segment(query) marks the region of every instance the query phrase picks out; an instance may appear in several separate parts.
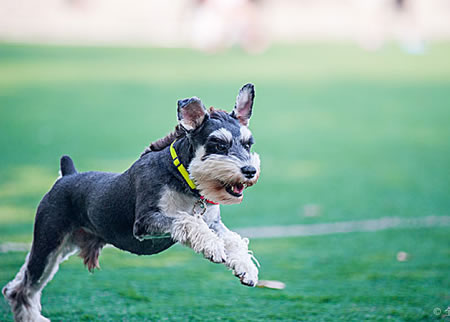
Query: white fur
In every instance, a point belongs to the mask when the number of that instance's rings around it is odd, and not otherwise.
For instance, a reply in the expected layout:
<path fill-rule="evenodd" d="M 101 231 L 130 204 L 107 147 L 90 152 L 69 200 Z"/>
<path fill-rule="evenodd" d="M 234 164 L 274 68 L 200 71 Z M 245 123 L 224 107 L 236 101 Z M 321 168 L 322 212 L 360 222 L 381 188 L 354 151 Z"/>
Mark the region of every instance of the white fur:
<path fill-rule="evenodd" d="M 249 141 L 252 136 L 252 134 L 250 130 L 245 126 L 241 126 L 240 129 L 240 137 L 242 142 L 244 142 Z"/>
<path fill-rule="evenodd" d="M 259 177 L 260 169 L 260 162 L 259 155 L 251 152 L 249 160 L 243 161 L 236 157 L 228 155 L 219 155 L 217 154 L 209 155 L 204 161 L 203 158 L 205 151 L 203 147 L 199 147 L 197 150 L 193 159 L 189 165 L 189 172 L 191 177 L 197 185 L 197 189 L 208 199 L 223 204 L 229 204 L 240 203 L 244 197 L 235 197 L 226 192 L 223 183 L 229 184 L 241 182 L 250 186 L 256 183 Z M 252 165 L 257 171 L 255 177 L 249 180 L 242 175 L 241 168 L 247 165 Z"/>
<path fill-rule="evenodd" d="M 162 191 L 161 197 L 158 206 L 162 213 L 167 216 L 172 218 L 185 216 L 187 214 L 192 216 L 195 214 L 192 212 L 195 202 L 199 199 L 192 196 L 187 195 L 165 187 Z M 202 216 L 205 218 L 217 213 L 219 206 L 211 204 L 207 204 L 205 214 Z"/>
<path fill-rule="evenodd" d="M 254 257 L 251 251 L 248 250 L 248 245 L 249 241 L 247 238 L 243 238 L 235 232 L 229 230 L 224 226 L 224 230 L 221 236 L 224 242 L 227 256 L 226 266 L 233 270 L 234 275 L 240 278 L 244 284 L 256 286 L 258 280 L 258 269 L 252 260 Z"/>
<path fill-rule="evenodd" d="M 198 253 L 202 253 L 207 258 L 217 263 L 225 262 L 226 258 L 224 242 L 212 231 L 201 217 L 193 216 L 181 213 L 179 217 L 175 219 L 172 225 L 171 235 L 173 239 L 191 248 Z"/>
<path fill-rule="evenodd" d="M 215 262 L 222 262 L 226 259 L 223 242 L 210 229 L 203 218 L 210 218 L 211 221 L 218 215 L 219 205 L 208 205 L 202 218 L 193 213 L 193 208 L 197 199 L 175 191 L 165 187 L 160 200 L 159 207 L 163 214 L 174 219 L 170 232 L 173 239 L 191 248 L 196 252 L 201 253 L 207 258 Z"/>
<path fill-rule="evenodd" d="M 196 215 L 192 211 L 196 199 L 166 188 L 163 191 L 159 207 L 164 215 L 174 218 L 170 233 L 173 239 L 191 248 L 214 262 L 224 262 L 227 267 L 233 270 L 234 274 L 239 277 L 244 284 L 255 286 L 258 280 L 258 269 L 252 261 L 253 256 L 248 249 L 248 239 L 243 238 L 236 233 L 229 230 L 220 220 L 220 206 L 208 204 L 205 212 L 203 216 Z"/>
<path fill-rule="evenodd" d="M 232 138 L 232 133 L 228 130 L 224 128 L 220 128 L 212 132 L 209 136 L 210 137 L 215 137 L 219 139 L 221 139 L 228 142 L 231 142 L 233 137 Z"/>
<path fill-rule="evenodd" d="M 16 321 L 51 321 L 41 315 L 41 303 L 40 305 L 41 291 L 53 277 L 57 271 L 61 262 L 65 260 L 71 255 L 78 251 L 78 247 L 67 241 L 67 237 L 59 248 L 48 256 L 47 260 L 47 264 L 41 277 L 34 285 L 28 285 L 24 278 L 30 255 L 29 253 L 24 264 L 14 279 L 5 286 L 3 292 L 10 305 L 13 310 L 14 317 Z M 28 306 L 17 306 L 13 299 L 10 296 L 12 292 L 21 288 L 24 290 L 24 296 L 26 296 L 30 305 Z"/>
<path fill-rule="evenodd" d="M 44 321 L 45 318 L 41 316 L 40 311 L 41 311 L 40 300 L 40 294 L 36 293 L 31 296 L 27 294 L 28 300 L 31 306 L 24 307 L 26 306 L 17 307 L 12 298 L 11 300 L 11 294 L 22 287 L 25 282 L 25 276 L 30 254 L 28 253 L 26 257 L 25 262 L 20 269 L 13 280 L 8 283 L 3 289 L 2 291 L 6 299 L 13 310 L 14 317 L 16 321 Z"/>

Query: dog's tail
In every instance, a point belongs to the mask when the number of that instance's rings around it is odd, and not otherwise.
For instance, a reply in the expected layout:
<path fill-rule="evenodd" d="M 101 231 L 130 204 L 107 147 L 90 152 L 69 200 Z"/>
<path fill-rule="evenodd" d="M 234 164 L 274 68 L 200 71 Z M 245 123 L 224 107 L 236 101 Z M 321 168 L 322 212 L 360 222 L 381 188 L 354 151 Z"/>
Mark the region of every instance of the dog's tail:
<path fill-rule="evenodd" d="M 77 171 L 74 165 L 73 161 L 69 156 L 65 155 L 61 157 L 60 161 L 60 165 L 61 175 L 64 176 L 73 174 L 77 173 Z"/>

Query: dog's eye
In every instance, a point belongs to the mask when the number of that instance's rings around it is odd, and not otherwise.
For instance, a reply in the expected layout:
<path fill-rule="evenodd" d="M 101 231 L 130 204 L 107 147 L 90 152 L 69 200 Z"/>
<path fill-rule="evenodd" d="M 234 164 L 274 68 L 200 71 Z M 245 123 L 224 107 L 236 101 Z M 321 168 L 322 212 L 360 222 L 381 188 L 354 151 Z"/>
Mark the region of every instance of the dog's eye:
<path fill-rule="evenodd" d="M 226 144 L 222 143 L 216 143 L 215 147 L 216 151 L 222 153 L 226 151 L 228 147 Z"/>
<path fill-rule="evenodd" d="M 242 144 L 244 148 L 248 151 L 249 151 L 252 145 L 252 143 L 250 142 L 243 142 Z"/>

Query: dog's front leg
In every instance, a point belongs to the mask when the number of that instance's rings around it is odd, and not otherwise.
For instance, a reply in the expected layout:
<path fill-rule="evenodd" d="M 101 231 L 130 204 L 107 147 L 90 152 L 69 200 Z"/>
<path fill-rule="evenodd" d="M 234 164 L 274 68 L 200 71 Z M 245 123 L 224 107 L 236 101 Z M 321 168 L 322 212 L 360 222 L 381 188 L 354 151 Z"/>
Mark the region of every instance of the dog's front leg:
<path fill-rule="evenodd" d="M 227 255 L 226 266 L 233 270 L 233 273 L 240 279 L 242 284 L 250 286 L 256 286 L 258 279 L 258 269 L 254 262 L 258 263 L 256 259 L 248 248 L 249 241 L 247 238 L 243 238 L 238 234 L 228 229 L 219 218 L 210 224 L 210 226 L 224 242 L 226 254 Z"/>
<path fill-rule="evenodd" d="M 134 237 L 140 241 L 142 241 L 148 238 L 153 238 L 163 236 L 170 232 L 170 227 L 172 224 L 173 219 L 162 214 L 156 209 L 148 209 L 147 211 L 139 213 L 135 220 L 133 227 L 133 233 Z"/>
<path fill-rule="evenodd" d="M 220 238 L 212 231 L 201 217 L 191 215 L 181 211 L 173 220 L 171 228 L 171 236 L 174 240 L 191 248 L 198 253 L 202 253 L 204 257 L 216 263 L 227 263 L 227 254 L 226 256 L 224 241 Z"/>

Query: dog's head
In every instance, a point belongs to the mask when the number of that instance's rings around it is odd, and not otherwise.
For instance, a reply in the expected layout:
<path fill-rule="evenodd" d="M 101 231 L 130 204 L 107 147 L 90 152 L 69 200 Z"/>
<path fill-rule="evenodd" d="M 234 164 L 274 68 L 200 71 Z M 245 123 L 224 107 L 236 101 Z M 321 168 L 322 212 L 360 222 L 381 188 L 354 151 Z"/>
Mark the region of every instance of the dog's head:
<path fill-rule="evenodd" d="M 187 167 L 191 178 L 195 183 L 200 193 L 207 199 L 223 204 L 233 204 L 242 202 L 244 189 L 255 184 L 260 176 L 260 160 L 258 154 L 250 151 L 254 141 L 253 137 L 248 127 L 252 111 L 255 94 L 253 84 L 247 84 L 240 89 L 234 108 L 231 113 L 214 109 L 206 110 L 201 100 L 195 97 L 178 101 L 178 116 L 179 124 L 186 130 L 186 134 L 195 152 L 194 156 Z"/>

